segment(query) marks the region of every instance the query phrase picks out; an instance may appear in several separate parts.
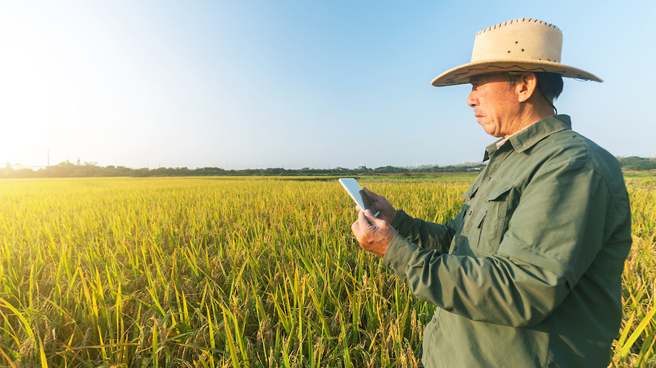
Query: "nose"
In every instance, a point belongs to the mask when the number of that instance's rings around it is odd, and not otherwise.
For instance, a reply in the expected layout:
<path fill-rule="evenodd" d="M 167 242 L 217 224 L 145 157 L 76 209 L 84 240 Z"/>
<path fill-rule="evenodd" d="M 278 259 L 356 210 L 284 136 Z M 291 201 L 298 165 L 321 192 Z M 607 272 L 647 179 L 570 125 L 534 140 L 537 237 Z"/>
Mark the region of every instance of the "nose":
<path fill-rule="evenodd" d="M 475 95 L 475 91 L 472 90 L 470 93 L 468 98 L 467 101 L 468 106 L 473 107 L 477 106 L 477 100 Z"/>

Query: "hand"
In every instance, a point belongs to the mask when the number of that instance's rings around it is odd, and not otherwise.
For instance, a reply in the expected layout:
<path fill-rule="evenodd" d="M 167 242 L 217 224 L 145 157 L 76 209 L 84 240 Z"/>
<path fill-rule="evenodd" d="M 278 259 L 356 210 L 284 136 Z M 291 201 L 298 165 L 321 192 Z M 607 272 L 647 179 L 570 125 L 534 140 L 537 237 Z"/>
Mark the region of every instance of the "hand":
<path fill-rule="evenodd" d="M 363 190 L 366 194 L 369 197 L 380 212 L 377 218 L 387 221 L 390 225 L 394 220 L 396 215 L 396 211 L 394 207 L 382 196 L 375 193 L 371 191 L 365 187 Z M 356 210 L 362 211 L 359 205 L 356 205 Z"/>
<path fill-rule="evenodd" d="M 395 229 L 385 220 L 375 218 L 369 209 L 365 211 L 360 211 L 357 219 L 351 226 L 352 231 L 362 248 L 380 257 L 384 256 L 389 245 L 392 239 L 397 233 Z"/>

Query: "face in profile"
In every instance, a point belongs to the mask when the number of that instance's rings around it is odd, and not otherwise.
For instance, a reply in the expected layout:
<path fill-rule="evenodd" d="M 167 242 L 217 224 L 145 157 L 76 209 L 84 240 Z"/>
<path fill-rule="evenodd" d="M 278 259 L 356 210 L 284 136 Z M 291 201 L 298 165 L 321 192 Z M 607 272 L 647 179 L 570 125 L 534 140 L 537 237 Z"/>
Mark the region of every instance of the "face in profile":
<path fill-rule="evenodd" d="M 504 73 L 478 75 L 470 78 L 472 89 L 467 102 L 469 106 L 474 108 L 474 113 L 478 123 L 481 125 L 487 134 L 500 138 L 512 134 L 511 129 L 513 121 L 519 114 L 519 105 L 518 96 L 514 87 L 510 86 L 508 79 L 508 74 Z"/>

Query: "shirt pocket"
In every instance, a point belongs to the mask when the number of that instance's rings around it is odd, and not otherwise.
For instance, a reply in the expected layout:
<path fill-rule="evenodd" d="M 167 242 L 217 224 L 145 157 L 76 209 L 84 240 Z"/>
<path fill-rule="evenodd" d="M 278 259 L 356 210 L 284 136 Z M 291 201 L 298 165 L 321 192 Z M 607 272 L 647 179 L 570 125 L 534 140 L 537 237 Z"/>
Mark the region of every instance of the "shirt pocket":
<path fill-rule="evenodd" d="M 479 244 L 482 229 L 482 225 L 487 215 L 488 208 L 487 204 L 485 204 L 475 216 L 472 221 L 472 227 L 469 232 L 468 236 L 470 243 L 474 245 L 475 248 L 478 248 L 477 244 Z"/>
<path fill-rule="evenodd" d="M 501 183 L 498 187 L 492 188 L 483 196 L 485 212 L 485 214 L 478 224 L 480 231 L 476 244 L 476 250 L 483 255 L 491 255 L 496 254 L 503 236 L 507 230 L 508 222 L 508 211 L 509 197 L 514 185 L 507 183 Z"/>

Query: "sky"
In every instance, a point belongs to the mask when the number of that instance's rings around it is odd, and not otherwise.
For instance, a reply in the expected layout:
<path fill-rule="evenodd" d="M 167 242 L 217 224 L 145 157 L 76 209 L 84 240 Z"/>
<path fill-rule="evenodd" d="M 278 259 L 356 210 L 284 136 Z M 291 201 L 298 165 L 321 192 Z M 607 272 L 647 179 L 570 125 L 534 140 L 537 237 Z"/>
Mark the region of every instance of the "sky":
<path fill-rule="evenodd" d="M 0 0 L 0 167 L 8 163 L 37 168 L 66 160 L 136 168 L 179 167 L 219 167 L 227 169 L 283 167 L 288 169 L 313 168 L 448 165 L 482 160 L 484 147 L 497 139 L 484 133 L 466 102 L 471 86 L 431 87 L 430 80 L 448 69 L 469 62 L 476 32 L 498 23 L 519 18 L 536 18 L 559 26 L 564 35 L 562 62 L 595 74 L 604 80 L 603 84 L 565 79 L 564 92 L 555 104 L 559 112 L 572 116 L 573 128 L 617 156 L 656 157 L 656 122 L 649 112 L 656 107 L 656 78 L 653 72 L 656 1 L 359 1 L 265 1 L 127 1 L 123 0 L 69 1 Z"/>

